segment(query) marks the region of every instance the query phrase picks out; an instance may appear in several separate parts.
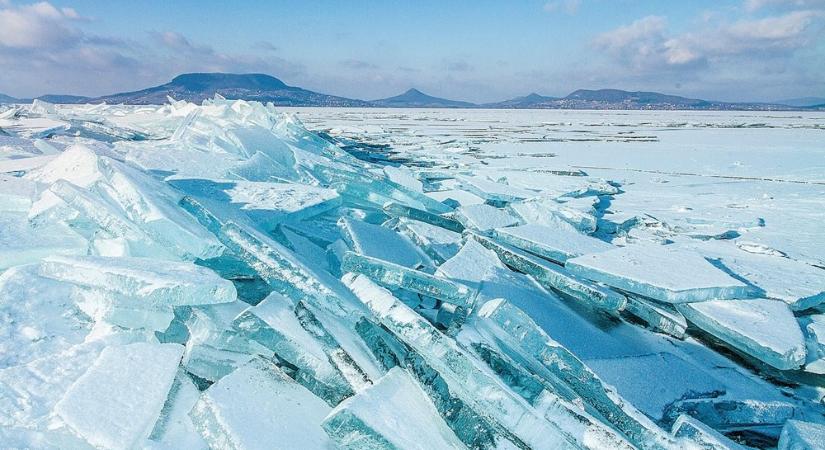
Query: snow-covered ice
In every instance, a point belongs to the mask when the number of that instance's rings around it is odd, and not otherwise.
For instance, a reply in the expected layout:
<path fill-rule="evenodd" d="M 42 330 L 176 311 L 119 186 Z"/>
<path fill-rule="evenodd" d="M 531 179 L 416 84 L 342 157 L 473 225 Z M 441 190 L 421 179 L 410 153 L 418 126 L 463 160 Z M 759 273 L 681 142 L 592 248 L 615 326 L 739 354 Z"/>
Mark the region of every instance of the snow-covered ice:
<path fill-rule="evenodd" d="M 822 113 L 287 109 L 218 97 L 196 104 L 174 101 L 158 106 L 52 105 L 44 102 L 0 108 L 0 448 L 281 448 L 664 449 L 817 448 L 825 422 L 821 376 L 825 371 L 825 173 Z"/>

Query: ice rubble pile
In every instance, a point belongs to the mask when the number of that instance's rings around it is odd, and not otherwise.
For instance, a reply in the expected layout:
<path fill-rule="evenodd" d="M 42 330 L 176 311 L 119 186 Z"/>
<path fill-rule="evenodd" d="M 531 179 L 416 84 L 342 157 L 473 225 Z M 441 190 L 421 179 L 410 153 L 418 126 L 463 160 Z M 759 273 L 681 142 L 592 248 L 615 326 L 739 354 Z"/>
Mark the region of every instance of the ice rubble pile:
<path fill-rule="evenodd" d="M 217 98 L 200 106 L 179 101 L 158 107 L 89 106 L 59 107 L 41 102 L 0 111 L 0 440 L 4 447 L 69 448 L 365 448 L 732 449 L 777 444 L 782 448 L 814 448 L 822 442 L 825 419 L 816 389 L 825 370 L 825 283 L 822 269 L 779 257 L 742 252 L 726 240 L 685 239 L 667 246 L 615 239 L 637 225 L 605 221 L 593 208 L 603 197 L 620 194 L 615 185 L 586 177 L 566 177 L 544 190 L 522 188 L 446 167 L 382 166 L 354 158 L 340 146 L 307 131 L 294 117 L 277 113 L 272 106 Z"/>

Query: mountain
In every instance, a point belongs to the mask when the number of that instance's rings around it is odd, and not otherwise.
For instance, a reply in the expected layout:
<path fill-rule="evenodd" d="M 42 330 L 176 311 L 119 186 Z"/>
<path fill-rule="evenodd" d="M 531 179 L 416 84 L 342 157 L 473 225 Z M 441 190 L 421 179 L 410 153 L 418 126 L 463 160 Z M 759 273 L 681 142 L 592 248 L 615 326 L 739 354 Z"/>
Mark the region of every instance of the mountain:
<path fill-rule="evenodd" d="M 493 108 L 563 109 L 625 110 L 786 110 L 791 108 L 787 105 L 763 103 L 733 103 L 704 100 L 644 91 L 627 91 L 615 89 L 585 90 L 577 90 L 562 98 L 545 97 L 535 94 L 485 106 Z"/>
<path fill-rule="evenodd" d="M 549 104 L 560 99 L 556 97 L 543 96 L 535 93 L 530 94 L 522 97 L 518 97 L 500 102 L 485 104 L 484 107 L 491 108 L 503 108 L 526 109 L 539 108 L 543 105 Z"/>
<path fill-rule="evenodd" d="M 825 103 L 825 98 L 819 97 L 804 97 L 800 98 L 797 98 L 781 100 L 774 102 L 779 104 L 797 107 L 819 107 Z"/>
<path fill-rule="evenodd" d="M 51 103 L 62 104 L 80 104 L 89 102 L 92 99 L 89 97 L 73 95 L 52 94 L 48 94 L 37 97 L 37 99 L 43 101 Z"/>
<path fill-rule="evenodd" d="M 0 103 L 15 103 L 19 102 L 19 100 L 13 97 L 0 93 Z"/>
<path fill-rule="evenodd" d="M 240 99 L 274 103 L 280 106 L 370 106 L 368 102 L 323 94 L 288 85 L 277 78 L 263 74 L 190 73 L 177 76 L 170 83 L 137 91 L 116 94 L 90 99 L 92 103 L 105 102 L 111 104 L 165 104 L 168 96 L 178 100 L 184 100 L 199 103 L 218 94 L 228 99 Z"/>
<path fill-rule="evenodd" d="M 478 106 L 468 102 L 451 100 L 435 97 L 425 94 L 418 90 L 413 88 L 400 95 L 388 98 L 376 100 L 372 101 L 373 106 L 403 108 L 470 108 Z"/>

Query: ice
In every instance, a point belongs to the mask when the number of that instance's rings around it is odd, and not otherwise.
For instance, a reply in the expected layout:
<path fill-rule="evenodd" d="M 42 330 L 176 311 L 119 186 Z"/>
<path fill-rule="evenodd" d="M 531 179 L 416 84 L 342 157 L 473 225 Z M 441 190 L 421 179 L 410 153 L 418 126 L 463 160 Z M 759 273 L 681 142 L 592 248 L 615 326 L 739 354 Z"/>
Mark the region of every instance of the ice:
<path fill-rule="evenodd" d="M 680 415 L 674 423 L 672 429 L 673 436 L 688 438 L 700 446 L 700 448 L 707 450 L 746 450 L 745 447 L 733 441 L 710 427 L 695 419 L 687 415 Z"/>
<path fill-rule="evenodd" d="M 342 218 L 339 223 L 344 238 L 354 252 L 409 268 L 416 269 L 431 265 L 427 260 L 426 256 L 422 255 L 416 247 L 405 237 L 387 228 L 348 218 Z"/>
<path fill-rule="evenodd" d="M 781 370 L 795 369 L 805 363 L 806 353 L 805 342 L 798 323 L 787 305 L 781 301 L 765 299 L 751 299 L 749 300 L 718 300 L 680 305 L 679 309 L 691 323 L 742 352 Z"/>
<path fill-rule="evenodd" d="M 348 276 L 345 281 L 356 294 L 361 299 L 389 330 L 422 356 L 425 361 L 445 379 L 451 391 L 475 405 L 510 431 L 524 444 L 537 448 L 570 448 L 581 446 L 585 448 L 600 448 L 607 445 L 630 449 L 629 444 L 611 430 L 560 398 L 548 392 L 542 403 L 536 407 L 527 404 L 512 392 L 507 390 L 492 376 L 480 368 L 477 362 L 461 350 L 450 340 L 385 290 L 376 285 L 362 275 Z M 484 393 L 475 396 L 469 392 Z"/>
<path fill-rule="evenodd" d="M 425 393 L 411 376 L 403 369 L 397 367 L 392 369 L 374 385 L 338 405 L 324 421 L 323 426 L 329 435 L 343 448 L 360 449 L 364 448 L 385 449 L 462 449 L 466 447 L 451 431 Z"/>
<path fill-rule="evenodd" d="M 664 302 L 673 303 L 693 302 L 716 299 L 750 298 L 754 293 L 753 288 L 731 277 L 708 262 L 697 253 L 679 249 L 672 246 L 635 245 L 603 252 L 591 254 L 572 259 L 566 262 L 565 266 L 574 274 L 630 292 Z"/>
<path fill-rule="evenodd" d="M 86 373 L 77 380 L 55 406 L 55 412 L 66 424 L 91 444 L 103 448 L 129 448 L 148 438 L 159 416 L 174 379 L 183 350 L 178 344 L 156 344 L 136 343 L 106 348 Z"/>
<path fill-rule="evenodd" d="M 461 223 L 451 218 L 421 210 L 397 203 L 393 202 L 389 202 L 382 207 L 383 211 L 387 214 L 393 217 L 405 217 L 417 221 L 424 222 L 451 231 L 458 233 L 462 232 L 464 227 Z"/>
<path fill-rule="evenodd" d="M 61 450 L 70 448 L 77 450 L 91 450 L 95 448 L 90 445 L 81 439 L 64 430 L 56 431 L 40 431 L 23 428 L 14 428 L 0 427 L 0 441 L 5 449 L 27 449 L 50 450 Z"/>
<path fill-rule="evenodd" d="M 749 283 L 761 290 L 766 297 L 782 300 L 787 303 L 795 311 L 802 311 L 817 306 L 825 301 L 825 270 L 810 265 L 806 263 L 787 258 L 746 252 L 733 245 L 709 245 L 703 244 L 696 247 L 697 251 L 736 277 Z"/>
<path fill-rule="evenodd" d="M 788 420 L 784 426 L 781 433 L 778 445 L 778 450 L 815 450 L 825 445 L 825 425 L 795 420 Z"/>
<path fill-rule="evenodd" d="M 93 325 L 91 320 L 71 299 L 72 289 L 70 285 L 39 276 L 35 265 L 13 267 L 0 275 L 0 338 L 0 369 L 26 363 L 49 354 L 61 352 L 74 345 L 82 343 Z"/>
<path fill-rule="evenodd" d="M 552 199 L 544 197 L 536 197 L 531 199 L 510 204 L 509 209 L 522 218 L 522 220 L 529 224 L 543 225 L 556 228 L 560 227 L 560 223 L 566 223 L 571 225 L 576 229 L 584 233 L 593 233 L 597 227 L 597 219 L 590 213 L 581 211 L 567 206 Z"/>
<path fill-rule="evenodd" d="M 255 449 L 293 449 L 297 448 L 324 449 L 331 447 L 329 440 L 320 425 L 330 411 L 330 407 L 320 399 L 292 380 L 271 362 L 257 357 L 205 390 L 189 414 L 198 430 L 210 448 Z"/>
<path fill-rule="evenodd" d="M 459 233 L 433 225 L 427 223 L 410 220 L 401 220 L 396 227 L 397 231 L 409 239 L 423 250 L 435 263 L 440 264 L 453 256 L 460 249 L 461 236 Z"/>
<path fill-rule="evenodd" d="M 493 230 L 493 235 L 496 239 L 557 263 L 564 264 L 567 260 L 581 255 L 606 251 L 615 247 L 603 241 L 582 234 L 563 222 L 553 227 L 543 225 L 531 224 L 497 229 Z"/>
<path fill-rule="evenodd" d="M 473 234 L 472 238 L 495 252 L 504 263 L 513 268 L 532 277 L 544 287 L 552 289 L 581 302 L 593 308 L 611 313 L 616 313 L 625 307 L 627 300 L 625 296 L 580 278 L 567 271 L 563 268 L 539 258 L 523 252 L 518 249 L 502 244 L 497 243 L 488 238 Z"/>
<path fill-rule="evenodd" d="M 454 214 L 456 218 L 464 227 L 483 232 L 502 227 L 512 226 L 518 224 L 518 219 L 506 211 L 486 204 L 470 205 L 459 207 Z"/>
<path fill-rule="evenodd" d="M 197 199 L 220 200 L 243 212 L 254 222 L 265 229 L 270 230 L 282 222 L 294 222 L 321 214 L 340 205 L 340 198 L 336 191 L 297 183 L 273 183 L 229 180 L 187 179 L 174 178 L 169 181 L 172 186 Z"/>
<path fill-rule="evenodd" d="M 341 268 L 342 272 L 351 272 L 365 275 L 383 285 L 400 288 L 439 299 L 459 306 L 471 307 L 474 296 L 474 292 L 466 286 L 449 280 L 431 275 L 377 259 L 348 252 L 345 256 Z"/>
<path fill-rule="evenodd" d="M 823 317 L 825 249 L 818 224 L 825 220 L 820 115 L 816 112 L 630 112 L 518 110 L 410 110 L 288 109 L 216 96 L 199 104 L 171 100 L 165 105 L 52 105 L 41 102 L 0 111 L 0 447 L 117 448 L 380 448 L 702 448 L 775 447 L 788 419 L 822 424 L 821 375 L 825 370 Z"/>
<path fill-rule="evenodd" d="M 57 223 L 35 228 L 30 225 L 25 214 L 0 212 L 0 272 L 13 266 L 31 263 L 50 255 L 87 255 L 89 243 L 70 228 L 62 224 Z"/>
<path fill-rule="evenodd" d="M 52 256 L 45 259 L 38 270 L 42 276 L 90 288 L 103 290 L 154 306 L 171 306 L 224 303 L 234 301 L 236 297 L 236 291 L 233 285 L 208 269 L 187 263 L 180 263 L 142 258 L 74 257 Z"/>
<path fill-rule="evenodd" d="M 661 430 L 632 405 L 617 394 L 612 387 L 605 384 L 580 360 L 567 349 L 548 336 L 521 310 L 502 299 L 495 299 L 487 302 L 478 310 L 477 315 L 481 320 L 478 326 L 487 326 L 495 333 L 503 334 L 507 351 L 517 353 L 524 352 L 537 361 L 554 376 L 563 382 L 618 429 L 635 445 L 641 448 L 658 448 L 672 445 Z"/>
<path fill-rule="evenodd" d="M 334 406 L 345 398 L 353 394 L 353 390 L 338 368 L 332 364 L 322 344 L 308 331 L 303 326 L 295 312 L 295 305 L 279 294 L 272 293 L 260 303 L 241 314 L 234 320 L 233 325 L 242 335 L 254 340 L 275 353 L 279 358 L 294 367 L 294 378 L 312 392 Z"/>

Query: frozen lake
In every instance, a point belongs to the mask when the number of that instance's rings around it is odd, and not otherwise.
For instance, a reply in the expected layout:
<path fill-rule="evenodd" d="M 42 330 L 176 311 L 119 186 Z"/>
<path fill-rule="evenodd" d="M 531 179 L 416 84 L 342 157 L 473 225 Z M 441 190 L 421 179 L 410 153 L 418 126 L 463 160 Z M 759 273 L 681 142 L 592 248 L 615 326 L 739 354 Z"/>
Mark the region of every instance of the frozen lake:
<path fill-rule="evenodd" d="M 371 143 L 388 145 L 395 158 L 421 165 L 478 173 L 527 188 L 538 187 L 551 178 L 550 171 L 578 171 L 618 183 L 624 193 L 616 197 L 610 208 L 615 217 L 649 216 L 675 226 L 719 231 L 726 227 L 747 229 L 740 238 L 824 267 L 825 262 L 825 164 L 825 112 L 635 111 L 515 110 L 291 108 L 308 128 Z"/>

